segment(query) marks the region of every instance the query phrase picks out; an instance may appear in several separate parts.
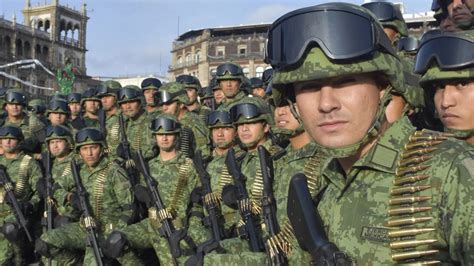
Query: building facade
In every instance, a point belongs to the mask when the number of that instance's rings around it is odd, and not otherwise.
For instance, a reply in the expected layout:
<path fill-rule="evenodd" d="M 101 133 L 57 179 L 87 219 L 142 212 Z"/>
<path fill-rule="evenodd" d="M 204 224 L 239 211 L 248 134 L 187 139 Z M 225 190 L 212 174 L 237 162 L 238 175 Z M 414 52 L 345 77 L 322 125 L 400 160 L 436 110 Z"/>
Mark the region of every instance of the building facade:
<path fill-rule="evenodd" d="M 83 91 L 87 86 L 86 51 L 87 13 L 85 3 L 80 11 L 59 4 L 59 0 L 54 0 L 48 4 L 34 6 L 27 0 L 25 6 L 22 11 L 24 20 L 23 24 L 17 23 L 16 16 L 10 21 L 0 17 L 0 65 L 27 59 L 37 59 L 47 68 L 54 73 L 63 68 L 67 63 L 71 63 L 78 71 L 74 91 Z M 54 77 L 39 68 L 20 68 L 13 67 L 1 70 L 37 86 L 59 89 Z M 51 94 L 55 91 L 50 91 L 27 86 L 11 79 L 0 76 L 0 86 L 21 88 L 30 94 L 42 96 Z"/>

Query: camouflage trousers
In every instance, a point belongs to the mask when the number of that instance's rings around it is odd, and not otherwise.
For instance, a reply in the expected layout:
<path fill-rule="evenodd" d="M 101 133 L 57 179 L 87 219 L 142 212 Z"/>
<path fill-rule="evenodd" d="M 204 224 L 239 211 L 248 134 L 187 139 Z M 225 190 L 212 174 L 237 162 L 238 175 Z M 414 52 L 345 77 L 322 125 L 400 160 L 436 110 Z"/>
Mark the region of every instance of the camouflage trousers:
<path fill-rule="evenodd" d="M 224 265 L 229 266 L 264 265 L 268 265 L 267 260 L 266 254 L 263 252 L 250 252 L 248 243 L 246 240 L 238 238 L 233 238 L 229 239 L 225 239 L 220 242 L 221 247 L 225 249 L 227 253 L 221 254 L 214 251 L 204 256 L 204 265 Z"/>
<path fill-rule="evenodd" d="M 12 260 L 14 258 L 20 256 L 21 258 L 21 254 L 15 254 L 14 248 L 13 244 L 11 244 L 0 232 L 0 265 L 4 265 L 8 262 Z M 20 260 L 22 259 L 20 258 L 19 258 Z"/>
<path fill-rule="evenodd" d="M 71 223 L 50 231 L 42 235 L 41 239 L 48 244 L 51 253 L 54 259 L 66 250 L 72 252 L 80 250 L 85 250 L 85 254 L 83 262 L 83 265 L 96 265 L 96 262 L 92 248 L 88 247 L 86 244 L 87 235 L 85 229 L 81 226 L 79 222 Z M 128 250 L 119 261 L 122 265 L 132 265 L 134 266 L 143 265 L 142 261 L 132 252 Z M 107 236 L 103 234 L 99 234 L 99 245 L 104 242 Z"/>

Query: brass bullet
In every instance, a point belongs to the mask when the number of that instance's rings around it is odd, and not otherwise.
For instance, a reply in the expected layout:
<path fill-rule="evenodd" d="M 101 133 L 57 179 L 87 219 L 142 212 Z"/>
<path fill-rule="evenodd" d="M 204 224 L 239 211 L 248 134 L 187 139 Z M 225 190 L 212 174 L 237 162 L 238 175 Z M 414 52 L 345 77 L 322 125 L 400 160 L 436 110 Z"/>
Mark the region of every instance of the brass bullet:
<path fill-rule="evenodd" d="M 414 156 L 421 156 L 425 154 L 428 154 L 436 150 L 436 148 L 423 148 L 421 149 L 405 151 L 403 153 L 402 152 L 401 159 L 405 159 Z"/>
<path fill-rule="evenodd" d="M 415 251 L 396 253 L 391 255 L 392 259 L 396 261 L 399 261 L 408 259 L 419 258 L 419 257 L 433 255 L 439 252 L 438 250 L 427 250 L 425 251 Z"/>
<path fill-rule="evenodd" d="M 411 206 L 413 207 L 406 207 L 389 209 L 389 211 L 388 211 L 390 216 L 397 215 L 413 214 L 415 213 L 428 211 L 432 209 L 432 207 L 427 206 L 417 207 Z"/>
<path fill-rule="evenodd" d="M 399 195 L 407 193 L 414 193 L 425 190 L 431 188 L 431 186 L 429 185 L 422 185 L 418 186 L 406 186 L 394 188 L 391 189 L 390 194 L 394 196 L 397 195 Z"/>
<path fill-rule="evenodd" d="M 411 164 L 415 164 L 424 162 L 432 158 L 432 156 L 430 155 L 421 155 L 421 156 L 405 159 L 400 160 L 399 162 L 399 166 L 406 166 Z"/>
<path fill-rule="evenodd" d="M 427 239 L 425 240 L 414 240 L 398 241 L 392 242 L 390 243 L 390 247 L 394 249 L 409 248 L 425 245 L 428 245 L 437 242 L 437 240 L 435 239 Z"/>
<path fill-rule="evenodd" d="M 426 174 L 422 174 L 420 175 L 414 175 L 405 177 L 397 178 L 393 181 L 393 184 L 399 186 L 397 185 L 402 185 L 408 183 L 412 183 L 426 179 L 430 177 L 431 176 Z"/>
<path fill-rule="evenodd" d="M 389 231 L 388 235 L 392 238 L 395 237 L 401 237 L 412 236 L 421 234 L 431 232 L 435 230 L 434 228 L 410 228 L 412 229 L 407 229 L 393 230 Z"/>
<path fill-rule="evenodd" d="M 423 222 L 432 220 L 434 218 L 432 217 L 412 217 L 408 218 L 404 218 L 389 220 L 387 225 L 390 227 L 400 226 L 405 225 L 411 225 Z"/>
<path fill-rule="evenodd" d="M 406 263 L 401 264 L 399 265 L 408 266 L 424 266 L 435 265 L 439 265 L 442 263 L 439 261 L 418 261 L 420 262 Z"/>
<path fill-rule="evenodd" d="M 396 174 L 399 178 L 400 177 L 406 174 L 410 173 L 419 172 L 417 171 L 422 171 L 430 167 L 429 165 L 415 165 L 417 166 L 405 167 L 398 167 L 397 171 L 396 169 Z"/>
<path fill-rule="evenodd" d="M 422 202 L 431 199 L 431 196 L 404 196 L 400 197 L 395 197 L 390 199 L 389 202 L 390 205 L 398 205 L 411 203 Z"/>
<path fill-rule="evenodd" d="M 409 143 L 405 145 L 405 150 L 408 150 L 416 148 L 428 148 L 438 144 L 442 143 L 442 141 L 432 140 L 434 141 L 423 141 L 411 143 L 409 141 Z"/>
<path fill-rule="evenodd" d="M 421 141 L 430 141 L 445 140 L 449 138 L 440 134 L 436 135 L 431 135 L 431 134 L 422 136 L 424 135 L 415 136 L 417 135 L 412 135 L 409 139 L 410 142 Z"/>

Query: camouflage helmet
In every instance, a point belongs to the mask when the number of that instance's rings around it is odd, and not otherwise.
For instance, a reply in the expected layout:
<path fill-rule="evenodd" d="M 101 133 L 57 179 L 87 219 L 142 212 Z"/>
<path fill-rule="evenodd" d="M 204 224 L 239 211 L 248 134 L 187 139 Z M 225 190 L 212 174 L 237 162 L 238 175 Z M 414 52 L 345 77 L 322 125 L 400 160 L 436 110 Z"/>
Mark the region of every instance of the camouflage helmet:
<path fill-rule="evenodd" d="M 57 139 L 65 139 L 68 143 L 72 145 L 74 144 L 72 134 L 71 132 L 66 126 L 62 125 L 49 125 L 46 129 L 46 136 L 45 141 L 47 144 L 50 140 Z"/>
<path fill-rule="evenodd" d="M 167 104 L 176 101 L 183 104 L 187 104 L 189 103 L 189 99 L 187 95 L 185 87 L 182 83 L 176 82 L 169 82 L 162 86 L 160 90 L 155 96 L 156 99 L 159 104 Z"/>
<path fill-rule="evenodd" d="M 234 125 L 229 111 L 223 110 L 215 110 L 210 112 L 207 116 L 206 123 L 209 129 L 215 128 L 230 127 L 234 127 Z"/>
<path fill-rule="evenodd" d="M 147 78 L 142 81 L 140 86 L 142 91 L 151 89 L 156 90 L 158 90 L 162 85 L 162 83 L 159 79 L 151 77 L 152 78 Z"/>
<path fill-rule="evenodd" d="M 0 139 L 16 139 L 20 141 L 22 141 L 24 138 L 23 132 L 22 132 L 21 128 L 16 126 L 10 125 L 5 125 L 1 127 L 0 128 Z"/>
<path fill-rule="evenodd" d="M 87 127 L 78 131 L 75 135 L 75 148 L 77 152 L 82 146 L 92 144 L 98 144 L 102 146 L 102 148 L 106 148 L 105 142 L 105 138 L 104 134 L 100 131 L 100 129 L 93 127 Z"/>
<path fill-rule="evenodd" d="M 117 103 L 120 104 L 128 102 L 137 101 L 142 101 L 142 93 L 138 87 L 132 85 L 128 85 L 118 90 L 118 96 Z"/>
<path fill-rule="evenodd" d="M 82 95 L 82 97 L 80 103 L 82 107 L 84 103 L 86 101 L 96 101 L 101 103 L 101 101 L 98 95 L 97 90 L 95 87 L 93 88 L 88 88 Z"/>
<path fill-rule="evenodd" d="M 264 88 L 264 85 L 262 79 L 261 79 L 257 77 L 254 77 L 250 79 L 251 88 L 253 89 L 258 88 Z"/>
<path fill-rule="evenodd" d="M 199 96 L 201 100 L 209 99 L 214 97 L 213 95 L 213 91 L 211 87 L 209 86 L 205 86 L 204 88 L 203 86 L 199 92 Z"/>
<path fill-rule="evenodd" d="M 237 80 L 241 81 L 241 79 L 244 75 L 242 68 L 238 65 L 231 63 L 225 63 L 220 65 L 219 65 L 216 70 L 216 77 L 217 81 L 224 80 Z"/>
<path fill-rule="evenodd" d="M 102 82 L 102 83 L 96 86 L 96 89 L 98 97 L 101 98 L 107 96 L 113 96 L 117 98 L 117 93 L 120 88 L 113 87 L 111 86 L 107 86 L 107 84 L 106 82 Z M 108 82 L 108 84 L 112 84 L 113 86 L 113 83 L 112 82 Z M 112 81 L 113 81 L 114 80 L 109 80 Z"/>
<path fill-rule="evenodd" d="M 389 2 L 381 1 L 372 1 L 361 5 L 371 11 L 378 19 L 382 26 L 391 28 L 397 31 L 399 35 L 397 39 L 398 39 L 402 36 L 408 36 L 408 30 L 404 19 L 400 9 L 396 7 L 393 3 Z"/>
<path fill-rule="evenodd" d="M 82 98 L 82 94 L 80 93 L 69 93 L 67 96 L 67 102 L 70 103 L 80 103 Z"/>
<path fill-rule="evenodd" d="M 152 132 L 152 134 L 179 134 L 181 129 L 181 125 L 178 121 L 177 118 L 171 115 L 165 114 L 160 114 L 150 122 L 150 128 Z"/>
<path fill-rule="evenodd" d="M 4 100 L 5 98 L 5 103 L 19 104 L 26 107 L 28 102 L 27 97 L 21 90 L 15 89 L 10 89 L 5 93 Z"/>
<path fill-rule="evenodd" d="M 197 90 L 198 91 L 202 88 L 201 84 L 198 78 L 190 75 L 181 75 L 177 77 L 176 78 L 176 82 L 183 84 L 185 88 L 193 88 Z"/>
<path fill-rule="evenodd" d="M 32 99 L 34 100 L 30 100 L 28 104 L 28 110 L 36 114 L 44 114 L 45 110 L 46 112 L 46 107 L 44 101 L 40 99 Z"/>
<path fill-rule="evenodd" d="M 58 99 L 53 99 L 49 102 L 45 115 L 47 116 L 51 113 L 62 113 L 68 115 L 70 114 L 70 110 L 68 106 L 68 102 L 66 100 L 57 98 Z"/>
<path fill-rule="evenodd" d="M 216 78 L 212 78 L 209 82 L 209 86 L 212 90 L 212 91 L 220 89 L 219 84 Z"/>
<path fill-rule="evenodd" d="M 117 90 L 123 87 L 122 86 L 120 83 L 120 82 L 113 80 L 108 80 L 101 83 L 106 87 L 112 89 Z"/>
<path fill-rule="evenodd" d="M 263 99 L 259 97 L 246 97 L 234 104 L 229 107 L 229 112 L 234 125 L 263 121 L 269 124 L 273 124 L 273 116 L 269 104 Z"/>

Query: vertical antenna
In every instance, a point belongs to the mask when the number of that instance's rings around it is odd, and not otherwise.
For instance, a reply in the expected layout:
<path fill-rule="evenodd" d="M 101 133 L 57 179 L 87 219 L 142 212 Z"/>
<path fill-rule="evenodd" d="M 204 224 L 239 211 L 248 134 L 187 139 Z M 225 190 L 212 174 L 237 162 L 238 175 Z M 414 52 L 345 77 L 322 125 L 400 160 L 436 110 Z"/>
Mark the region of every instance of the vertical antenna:
<path fill-rule="evenodd" d="M 178 15 L 177 24 L 177 36 L 179 36 L 180 28 L 179 30 L 180 26 L 180 18 Z"/>

